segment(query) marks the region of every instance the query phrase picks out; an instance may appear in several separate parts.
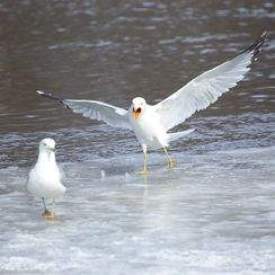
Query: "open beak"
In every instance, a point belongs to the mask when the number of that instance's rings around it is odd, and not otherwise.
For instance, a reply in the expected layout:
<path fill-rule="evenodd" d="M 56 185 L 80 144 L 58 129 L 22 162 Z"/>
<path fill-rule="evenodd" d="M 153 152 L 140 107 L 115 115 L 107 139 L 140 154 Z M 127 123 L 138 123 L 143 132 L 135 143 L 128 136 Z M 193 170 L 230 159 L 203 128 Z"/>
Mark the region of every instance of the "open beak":
<path fill-rule="evenodd" d="M 132 113 L 134 119 L 137 120 L 139 117 L 141 113 L 141 108 L 140 107 L 136 109 L 134 107 Z"/>

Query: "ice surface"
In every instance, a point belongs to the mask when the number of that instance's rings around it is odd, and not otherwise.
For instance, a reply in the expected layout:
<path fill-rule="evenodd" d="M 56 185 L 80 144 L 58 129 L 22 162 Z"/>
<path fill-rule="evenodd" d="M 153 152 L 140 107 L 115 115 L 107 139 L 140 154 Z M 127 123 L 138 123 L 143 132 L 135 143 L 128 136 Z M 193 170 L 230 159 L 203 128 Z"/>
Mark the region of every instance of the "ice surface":
<path fill-rule="evenodd" d="M 229 93 L 205 110 L 196 114 L 176 129 L 182 131 L 193 127 L 197 131 L 171 145 L 171 154 L 178 159 L 177 169 L 167 170 L 164 156 L 160 152 L 150 153 L 150 175 L 147 180 L 135 174 L 142 166 L 142 152 L 134 134 L 86 119 L 63 108 L 56 103 L 36 95 L 34 90 L 45 89 L 56 95 L 71 98 L 101 100 L 127 109 L 133 97 L 142 96 L 151 104 L 156 103 L 180 88 L 194 77 L 228 59 L 247 47 L 263 30 L 264 26 L 273 26 L 275 15 L 272 0 L 258 1 L 179 1 L 40 1 L 0 1 L 1 24 L 0 61 L 0 131 L 0 274 L 38 274 L 63 275 L 78 274 L 121 275 L 256 274 L 275 274 L 275 132 L 275 118 L 274 67 L 275 51 L 274 28 L 268 27 L 269 38 L 247 78 Z M 26 193 L 24 188 L 28 170 L 34 162 L 39 141 L 46 137 L 53 137 L 57 143 L 57 159 L 66 174 L 67 195 L 57 206 L 58 222 L 47 222 L 41 218 L 42 205 Z"/>
<path fill-rule="evenodd" d="M 0 274 L 190 274 L 273 274 L 275 270 L 275 159 L 275 147 L 200 153 L 177 153 L 178 167 L 173 170 L 166 169 L 164 156 L 156 153 L 150 155 L 150 176 L 146 179 L 136 174 L 142 163 L 142 156 L 134 154 L 121 158 L 98 159 L 92 161 L 61 163 L 66 175 L 67 195 L 57 204 L 58 220 L 54 222 L 47 222 L 41 218 L 42 205 L 26 194 L 24 186 L 27 168 L 10 167 L 1 170 L 0 209 Z"/>

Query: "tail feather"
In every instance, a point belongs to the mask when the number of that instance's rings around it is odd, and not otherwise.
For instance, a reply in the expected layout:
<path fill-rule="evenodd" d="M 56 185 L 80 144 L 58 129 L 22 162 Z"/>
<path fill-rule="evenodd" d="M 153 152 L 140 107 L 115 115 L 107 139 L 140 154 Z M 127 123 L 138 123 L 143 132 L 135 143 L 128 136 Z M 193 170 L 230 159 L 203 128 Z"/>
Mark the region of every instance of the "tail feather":
<path fill-rule="evenodd" d="M 195 131 L 195 129 L 189 129 L 181 132 L 171 133 L 168 134 L 168 141 L 171 142 L 176 140 Z"/>

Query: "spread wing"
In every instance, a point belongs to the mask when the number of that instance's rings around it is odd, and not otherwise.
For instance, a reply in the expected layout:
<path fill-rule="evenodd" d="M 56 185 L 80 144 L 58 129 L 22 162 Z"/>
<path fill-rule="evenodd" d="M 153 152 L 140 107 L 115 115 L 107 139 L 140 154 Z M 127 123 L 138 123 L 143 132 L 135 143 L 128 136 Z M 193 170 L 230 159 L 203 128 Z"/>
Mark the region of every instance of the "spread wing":
<path fill-rule="evenodd" d="M 250 70 L 249 66 L 252 62 L 254 56 L 258 53 L 266 38 L 267 35 L 265 31 L 257 41 L 248 48 L 240 53 L 238 56 L 210 70 L 203 73 L 191 81 L 186 85 L 170 96 L 154 106 L 155 110 L 159 115 L 165 129 L 168 130 L 181 123 L 197 111 L 204 109 L 219 98 L 223 94 L 229 91 L 229 89 L 237 85 L 237 83 L 245 77 L 246 73 Z"/>
<path fill-rule="evenodd" d="M 93 119 L 100 121 L 103 121 L 109 125 L 120 128 L 132 129 L 128 119 L 127 111 L 125 109 L 113 106 L 103 102 L 90 100 L 82 100 L 68 99 L 64 99 L 54 96 L 50 93 L 42 91 L 36 91 L 40 95 L 55 100 L 67 107 L 69 109 L 76 113 L 82 114 L 85 117 Z"/>

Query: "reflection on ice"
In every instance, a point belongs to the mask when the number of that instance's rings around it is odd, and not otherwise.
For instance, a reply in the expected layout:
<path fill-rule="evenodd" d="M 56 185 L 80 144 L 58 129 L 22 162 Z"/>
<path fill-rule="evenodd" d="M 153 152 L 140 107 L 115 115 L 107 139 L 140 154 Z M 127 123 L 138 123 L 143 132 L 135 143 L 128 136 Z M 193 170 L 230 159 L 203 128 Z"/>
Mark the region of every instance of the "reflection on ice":
<path fill-rule="evenodd" d="M 1 229 L 0 246 L 0 270 L 7 273 L 15 271 L 25 275 L 33 272 L 81 274 L 79 273 L 108 274 L 112 269 L 112 274 L 199 274 L 212 273 L 220 274 L 226 272 L 248 274 L 258 274 L 275 269 L 275 236 L 274 232 L 275 212 L 275 193 L 274 182 L 275 174 L 274 147 L 265 148 L 222 151 L 216 153 L 196 154 L 177 153 L 178 167 L 169 171 L 162 165 L 163 159 L 161 154 L 152 154 L 150 174 L 147 179 L 136 174 L 143 160 L 132 154 L 126 159 L 99 159 L 91 161 L 63 163 L 63 168 L 66 173 L 67 195 L 58 205 L 59 220 L 53 223 L 44 222 L 37 209 L 41 204 L 27 195 L 24 189 L 26 168 L 13 168 L 1 169 L 0 208 Z"/>

